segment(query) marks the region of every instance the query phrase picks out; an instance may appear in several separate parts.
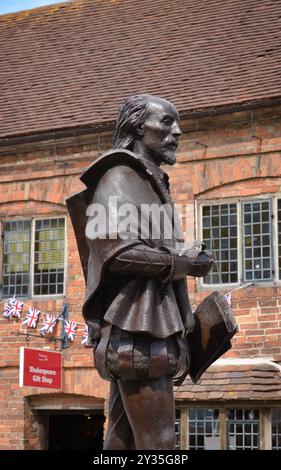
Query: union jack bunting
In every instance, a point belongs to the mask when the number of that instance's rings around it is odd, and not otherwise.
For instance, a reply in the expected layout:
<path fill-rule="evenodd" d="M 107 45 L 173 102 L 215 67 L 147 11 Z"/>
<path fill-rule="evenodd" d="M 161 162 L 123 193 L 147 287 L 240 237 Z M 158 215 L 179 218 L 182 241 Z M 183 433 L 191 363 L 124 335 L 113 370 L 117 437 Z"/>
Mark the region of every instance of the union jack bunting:
<path fill-rule="evenodd" d="M 12 308 L 11 309 L 11 317 L 16 318 L 21 318 L 22 309 L 24 304 L 24 303 L 19 300 L 15 298 L 11 300 L 9 302 Z"/>
<path fill-rule="evenodd" d="M 40 334 L 44 335 L 47 333 L 53 333 L 54 328 L 57 322 L 57 317 L 54 316 L 49 314 L 46 314 L 46 317 L 43 322 L 44 322 L 43 328 L 42 326 L 40 329 Z"/>
<path fill-rule="evenodd" d="M 67 334 L 68 340 L 69 338 L 72 342 L 73 341 L 76 334 L 77 323 L 74 321 L 69 321 L 65 320 L 65 329 L 64 327 L 65 333 Z"/>
<path fill-rule="evenodd" d="M 88 329 L 88 325 L 85 325 L 85 327 L 83 335 L 81 342 L 81 344 L 87 346 L 88 342 L 88 333 L 89 335 Z"/>
<path fill-rule="evenodd" d="M 29 307 L 29 309 L 23 322 L 24 325 L 31 328 L 36 328 L 40 313 L 41 312 L 37 309 L 32 307 Z"/>
<path fill-rule="evenodd" d="M 12 313 L 12 306 L 10 302 L 12 301 L 10 300 L 9 302 L 5 304 L 3 315 L 4 318 L 10 318 Z"/>

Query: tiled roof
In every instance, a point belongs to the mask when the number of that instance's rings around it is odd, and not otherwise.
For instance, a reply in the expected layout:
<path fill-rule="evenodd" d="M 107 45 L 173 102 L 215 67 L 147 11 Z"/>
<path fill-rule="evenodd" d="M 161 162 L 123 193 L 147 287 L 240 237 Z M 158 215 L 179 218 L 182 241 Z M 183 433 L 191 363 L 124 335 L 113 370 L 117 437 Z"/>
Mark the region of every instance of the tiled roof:
<path fill-rule="evenodd" d="M 260 364 L 252 364 L 212 365 L 202 376 L 197 384 L 193 384 L 189 377 L 185 379 L 184 383 L 180 386 L 175 388 L 175 399 L 180 400 L 202 401 L 209 400 L 268 400 L 281 399 L 281 379 L 280 366 L 268 361 Z"/>
<path fill-rule="evenodd" d="M 173 101 L 181 112 L 185 112 L 277 97 L 281 97 L 281 0 L 98 0 L 76 0 L 22 12 L 0 16 L 0 37 L 1 43 L 0 66 L 0 136 L 20 135 L 64 128 L 102 125 L 115 119 L 117 109 L 121 101 L 129 95 L 140 92 L 148 92 L 165 97 Z"/>

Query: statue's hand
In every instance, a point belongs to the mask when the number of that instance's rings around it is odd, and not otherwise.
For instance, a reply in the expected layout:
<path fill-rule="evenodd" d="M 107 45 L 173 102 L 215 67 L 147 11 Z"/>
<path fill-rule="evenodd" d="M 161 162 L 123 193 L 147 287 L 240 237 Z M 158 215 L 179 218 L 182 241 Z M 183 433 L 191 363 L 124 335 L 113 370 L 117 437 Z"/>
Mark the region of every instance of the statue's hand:
<path fill-rule="evenodd" d="M 203 249 L 199 251 L 196 249 L 192 249 L 182 255 L 185 259 L 186 263 L 186 274 L 197 277 L 204 277 L 208 274 L 212 267 L 213 263 L 213 257 L 212 252 Z"/>

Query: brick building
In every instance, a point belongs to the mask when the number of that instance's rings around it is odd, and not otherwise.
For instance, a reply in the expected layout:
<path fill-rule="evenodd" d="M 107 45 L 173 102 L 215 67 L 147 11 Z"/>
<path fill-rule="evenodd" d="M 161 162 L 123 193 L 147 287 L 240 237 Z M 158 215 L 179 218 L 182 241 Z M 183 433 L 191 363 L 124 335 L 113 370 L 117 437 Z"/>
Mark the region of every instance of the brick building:
<path fill-rule="evenodd" d="M 177 408 L 176 421 L 178 444 L 183 448 L 281 448 L 281 174 L 280 1 L 260 0 L 197 1 L 129 0 L 101 2 L 97 0 L 78 0 L 24 12 L 0 16 L 1 57 L 0 73 L 1 87 L 0 135 L 1 170 L 0 175 L 1 264 L 2 278 L 1 307 L 14 294 L 27 304 L 49 313 L 61 312 L 63 305 L 67 305 L 70 319 L 83 323 L 81 309 L 84 293 L 84 283 L 74 235 L 66 210 L 64 198 L 84 188 L 79 179 L 82 170 L 110 146 L 117 108 L 124 97 L 139 92 L 148 92 L 170 99 L 180 110 L 183 132 L 176 165 L 168 169 L 174 199 L 186 207 L 184 226 L 187 239 L 203 238 L 215 253 L 217 262 L 211 274 L 202 282 L 188 279 L 192 303 L 196 306 L 210 291 L 218 290 L 224 293 L 251 282 L 253 286 L 233 292 L 233 308 L 239 327 L 232 349 L 211 367 L 196 386 L 188 380 L 175 390 Z M 21 321 L 2 318 L 0 322 L 0 449 L 101 448 L 103 424 L 106 413 L 108 385 L 99 378 L 92 363 L 92 351 L 81 345 L 81 331 L 63 352 L 63 386 L 61 392 L 19 387 L 19 348 L 27 344 L 24 327 Z M 60 349 L 60 343 L 30 335 L 28 346 Z"/>

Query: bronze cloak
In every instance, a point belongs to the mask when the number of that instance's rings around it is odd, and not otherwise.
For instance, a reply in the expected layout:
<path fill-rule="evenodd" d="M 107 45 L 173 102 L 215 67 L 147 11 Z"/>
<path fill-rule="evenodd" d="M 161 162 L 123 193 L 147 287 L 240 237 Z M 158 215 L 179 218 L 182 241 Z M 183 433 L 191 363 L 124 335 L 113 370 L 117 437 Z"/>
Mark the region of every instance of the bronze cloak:
<path fill-rule="evenodd" d="M 86 190 L 67 199 L 67 205 L 74 229 L 86 284 L 86 295 L 83 311 L 84 318 L 89 327 L 90 335 L 101 328 L 104 321 L 130 332 L 145 332 L 159 338 L 164 338 L 179 332 L 186 334 L 193 330 L 194 321 L 188 296 L 186 279 L 168 283 L 164 288 L 160 279 L 111 273 L 108 269 L 109 262 L 122 251 L 141 242 L 153 248 L 167 247 L 176 249 L 183 241 L 178 227 L 172 238 L 166 239 L 162 230 L 158 239 L 150 237 L 143 239 L 139 225 L 128 231 L 126 239 L 122 239 L 118 233 L 116 238 L 110 238 L 113 234 L 105 223 L 104 237 L 93 238 L 91 232 L 94 215 L 89 215 L 92 204 L 99 204 L 104 207 L 108 218 L 115 217 L 116 207 L 109 205 L 109 196 L 115 196 L 118 208 L 123 204 L 133 204 L 139 212 L 141 204 L 165 205 L 172 227 L 175 223 L 173 205 L 169 194 L 160 183 L 157 173 L 158 167 L 149 163 L 127 150 L 117 149 L 108 152 L 93 163 L 81 176 L 82 182 L 87 186 Z"/>

